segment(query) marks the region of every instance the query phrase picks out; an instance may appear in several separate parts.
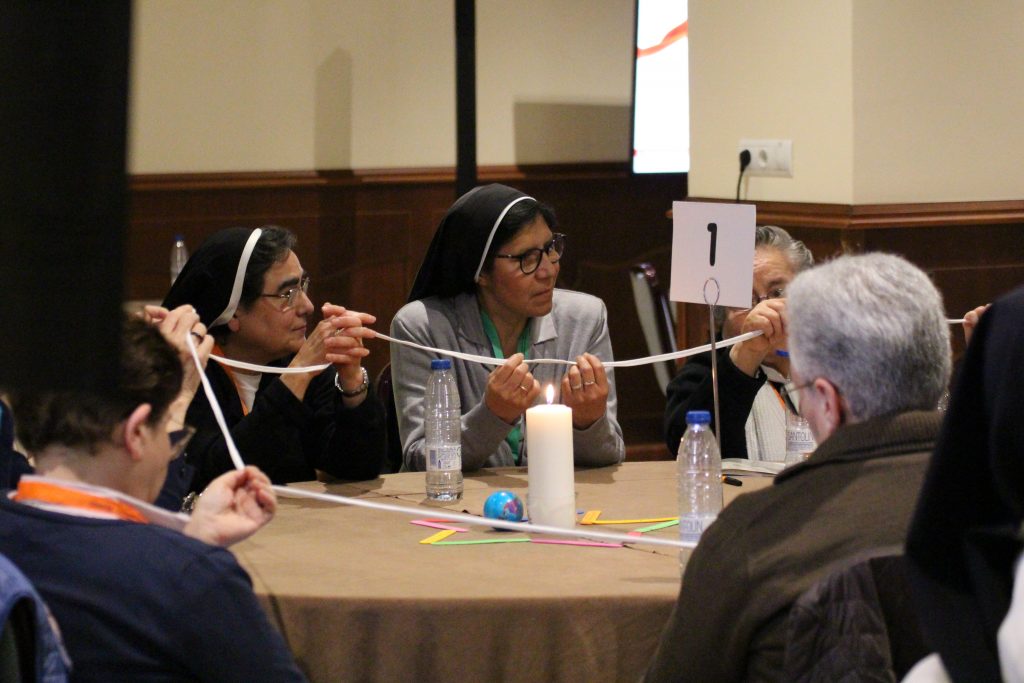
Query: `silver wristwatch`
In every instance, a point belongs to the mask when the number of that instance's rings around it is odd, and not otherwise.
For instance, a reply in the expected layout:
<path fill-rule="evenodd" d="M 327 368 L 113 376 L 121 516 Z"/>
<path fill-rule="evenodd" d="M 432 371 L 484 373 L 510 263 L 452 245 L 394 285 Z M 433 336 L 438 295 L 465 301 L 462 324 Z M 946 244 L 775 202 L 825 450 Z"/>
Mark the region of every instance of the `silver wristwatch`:
<path fill-rule="evenodd" d="M 347 390 L 343 388 L 340 382 L 340 374 L 336 374 L 334 382 L 337 389 L 344 397 L 355 397 L 367 391 L 369 387 L 369 378 L 368 373 L 365 367 L 361 367 L 362 377 L 362 383 L 356 388 L 352 390 Z"/>

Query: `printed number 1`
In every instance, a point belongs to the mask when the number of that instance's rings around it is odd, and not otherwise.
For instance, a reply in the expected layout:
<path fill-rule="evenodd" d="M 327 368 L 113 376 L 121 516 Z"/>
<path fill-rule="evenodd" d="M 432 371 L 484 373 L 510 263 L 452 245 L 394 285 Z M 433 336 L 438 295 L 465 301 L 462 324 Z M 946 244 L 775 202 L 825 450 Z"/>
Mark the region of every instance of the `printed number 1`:
<path fill-rule="evenodd" d="M 717 223 L 709 223 L 707 227 L 708 232 L 711 234 L 710 247 L 710 256 L 709 260 L 712 267 L 715 265 L 716 255 L 717 229 Z"/>

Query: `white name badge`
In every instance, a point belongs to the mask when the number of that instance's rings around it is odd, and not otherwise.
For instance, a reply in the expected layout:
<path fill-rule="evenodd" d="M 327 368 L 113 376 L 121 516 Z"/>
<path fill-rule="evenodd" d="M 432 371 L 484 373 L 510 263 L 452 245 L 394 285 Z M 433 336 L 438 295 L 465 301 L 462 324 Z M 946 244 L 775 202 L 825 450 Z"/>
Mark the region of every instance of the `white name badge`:
<path fill-rule="evenodd" d="M 721 306 L 746 308 L 750 306 L 753 278 L 752 272 L 754 251 L 756 212 L 755 206 L 724 203 L 678 202 L 673 202 L 673 238 L 670 297 L 673 301 L 695 303 L 716 303 Z M 717 279 L 717 291 L 714 282 L 708 283 L 709 278 Z"/>

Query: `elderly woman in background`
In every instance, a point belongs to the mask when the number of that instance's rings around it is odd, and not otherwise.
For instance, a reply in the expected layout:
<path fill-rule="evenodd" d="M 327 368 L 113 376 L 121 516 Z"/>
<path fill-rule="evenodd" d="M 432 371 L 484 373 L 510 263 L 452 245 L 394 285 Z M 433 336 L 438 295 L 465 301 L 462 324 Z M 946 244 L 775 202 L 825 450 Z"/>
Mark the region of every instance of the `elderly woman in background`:
<path fill-rule="evenodd" d="M 763 335 L 718 351 L 718 361 L 721 443 L 723 457 L 748 458 L 754 460 L 784 460 L 786 447 L 785 436 L 787 414 L 797 412 L 797 396 L 787 396 L 783 388 L 789 377 L 789 360 L 785 350 L 787 317 L 785 289 L 797 274 L 813 265 L 813 256 L 804 244 L 777 226 L 758 226 L 756 230 L 751 307 L 747 309 L 728 309 L 722 326 L 722 337 L 726 338 L 753 331 L 762 331 Z M 693 410 L 714 411 L 710 352 L 691 357 L 668 386 L 665 419 L 666 442 L 670 451 L 675 454 L 686 427 L 686 412 Z"/>
<path fill-rule="evenodd" d="M 422 345 L 505 359 L 495 370 L 474 362 L 453 359 L 462 408 L 462 469 L 523 464 L 527 456 L 522 430 L 524 411 L 539 400 L 543 385 L 551 384 L 560 390 L 558 399 L 572 409 L 575 464 L 596 466 L 619 463 L 625 455 L 621 429 L 616 420 L 616 396 L 613 376 L 601 364 L 613 358 L 603 301 L 592 296 L 555 288 L 566 237 L 553 231 L 557 226 L 553 211 L 520 191 L 496 183 L 471 190 L 456 201 L 440 223 L 416 279 L 407 305 L 400 310 L 391 324 L 391 336 Z M 391 349 L 394 389 L 405 468 L 424 470 L 424 393 L 433 354 L 392 343 Z M 545 364 L 529 369 L 530 358 L 576 359 L 566 373 L 563 366 Z"/>

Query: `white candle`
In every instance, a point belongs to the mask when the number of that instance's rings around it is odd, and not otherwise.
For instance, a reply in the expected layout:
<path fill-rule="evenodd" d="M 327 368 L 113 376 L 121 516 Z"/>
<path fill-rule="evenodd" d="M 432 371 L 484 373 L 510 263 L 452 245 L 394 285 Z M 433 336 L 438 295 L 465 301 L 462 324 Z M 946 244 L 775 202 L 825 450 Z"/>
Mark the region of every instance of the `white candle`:
<path fill-rule="evenodd" d="M 574 483 L 572 412 L 568 406 L 552 403 L 554 390 L 550 384 L 547 389 L 547 403 L 529 408 L 526 412 L 526 436 L 528 464 L 528 513 L 531 523 L 567 528 L 574 528 L 576 519 Z"/>

